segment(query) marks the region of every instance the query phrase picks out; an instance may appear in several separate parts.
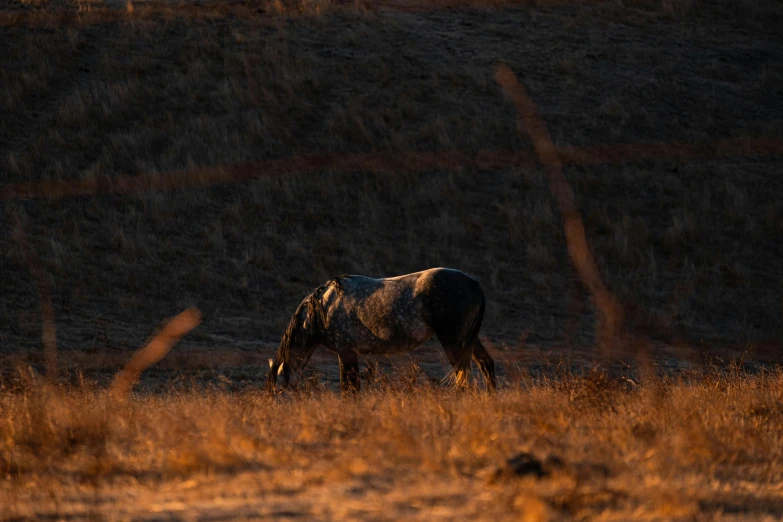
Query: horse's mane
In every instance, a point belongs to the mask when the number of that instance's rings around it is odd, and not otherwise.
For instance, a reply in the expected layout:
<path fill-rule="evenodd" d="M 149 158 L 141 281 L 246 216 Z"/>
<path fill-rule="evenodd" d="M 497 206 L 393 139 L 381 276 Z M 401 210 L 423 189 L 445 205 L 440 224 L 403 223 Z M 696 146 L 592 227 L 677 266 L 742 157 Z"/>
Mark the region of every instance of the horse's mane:
<path fill-rule="evenodd" d="M 280 344 L 278 352 L 278 362 L 288 363 L 290 356 L 290 347 L 295 331 L 299 326 L 298 321 L 298 317 L 304 307 L 306 307 L 306 318 L 309 324 L 309 328 L 305 335 L 311 335 L 319 327 L 325 324 L 326 313 L 321 298 L 326 290 L 332 285 L 339 294 L 343 294 L 343 288 L 340 280 L 350 276 L 342 275 L 331 280 L 316 288 L 302 300 L 296 309 L 289 322 Z"/>

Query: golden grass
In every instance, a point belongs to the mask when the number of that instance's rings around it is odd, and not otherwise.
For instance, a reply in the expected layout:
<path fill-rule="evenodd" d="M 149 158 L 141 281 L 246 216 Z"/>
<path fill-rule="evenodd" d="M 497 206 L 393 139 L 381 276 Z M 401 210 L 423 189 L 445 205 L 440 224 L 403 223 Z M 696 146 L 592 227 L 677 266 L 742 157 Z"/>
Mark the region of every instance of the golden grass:
<path fill-rule="evenodd" d="M 642 383 L 595 373 L 580 376 L 554 369 L 554 374 L 521 380 L 492 395 L 473 391 L 461 393 L 415 382 L 415 372 L 382 378 L 355 397 L 342 397 L 312 382 L 300 393 L 272 396 L 253 389 L 232 393 L 214 388 L 170 391 L 160 394 L 140 394 L 121 404 L 91 385 L 44 389 L 21 378 L 0 394 L 0 470 L 5 478 L 0 487 L 3 517 L 139 516 L 156 507 L 167 506 L 175 518 L 222 513 L 242 517 L 250 513 L 273 515 L 277 508 L 299 516 L 426 519 L 431 516 L 545 520 L 562 518 L 651 519 L 722 515 L 736 510 L 748 515 L 781 514 L 783 474 L 783 371 L 754 374 L 715 367 L 677 377 L 653 377 Z M 543 476 L 520 474 L 506 460 L 522 452 L 528 453 L 543 467 Z"/>

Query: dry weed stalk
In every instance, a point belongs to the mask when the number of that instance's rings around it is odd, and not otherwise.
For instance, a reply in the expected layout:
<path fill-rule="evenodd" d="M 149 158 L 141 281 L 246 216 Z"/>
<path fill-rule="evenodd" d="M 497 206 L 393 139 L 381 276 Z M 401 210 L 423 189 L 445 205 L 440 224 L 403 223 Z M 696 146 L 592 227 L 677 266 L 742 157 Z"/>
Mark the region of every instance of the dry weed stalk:
<path fill-rule="evenodd" d="M 514 74 L 506 65 L 500 65 L 497 69 L 495 78 L 515 105 L 518 113 L 518 130 L 521 136 L 525 130 L 531 138 L 538 158 L 547 171 L 550 185 L 550 189 L 558 204 L 564 223 L 568 252 L 582 282 L 589 291 L 600 314 L 600 321 L 596 329 L 598 346 L 605 350 L 611 347 L 623 330 L 624 314 L 622 307 L 616 297 L 604 284 L 588 244 L 581 216 L 574 202 L 573 192 L 563 174 L 561 161 L 544 122 L 539 115 L 534 103 Z"/>
<path fill-rule="evenodd" d="M 423 172 L 472 168 L 483 170 L 500 170 L 510 167 L 533 167 L 537 164 L 535 155 L 519 150 L 482 150 L 470 155 L 455 149 L 432 152 L 407 151 L 359 153 L 349 154 L 319 152 L 273 160 L 199 167 L 190 169 L 137 175 L 116 175 L 109 177 L 89 177 L 0 185 L 0 200 L 46 199 L 51 200 L 91 195 L 144 193 L 154 191 L 168 191 L 242 182 L 259 178 L 328 171 L 385 173 L 390 172 Z M 556 149 L 560 165 L 581 166 L 630 163 L 648 161 L 685 161 L 734 156 L 743 157 L 783 156 L 783 140 L 774 138 L 741 136 L 733 139 L 723 139 L 712 142 L 691 144 L 658 142 L 603 145 L 588 147 L 567 146 Z"/>
<path fill-rule="evenodd" d="M 38 254 L 28 241 L 21 221 L 16 212 L 11 211 L 10 216 L 13 226 L 12 235 L 21 250 L 36 286 L 39 300 L 42 330 L 41 335 L 44 351 L 47 380 L 52 383 L 56 381 L 58 376 L 58 362 L 56 336 L 56 327 L 50 289 L 45 270 Z"/>
<path fill-rule="evenodd" d="M 191 307 L 182 312 L 164 324 L 161 329 L 146 346 L 137 351 L 125 367 L 116 376 L 110 388 L 111 395 L 117 400 L 126 397 L 132 386 L 144 370 L 160 361 L 183 336 L 198 325 L 201 320 L 201 313 L 197 308 Z"/>

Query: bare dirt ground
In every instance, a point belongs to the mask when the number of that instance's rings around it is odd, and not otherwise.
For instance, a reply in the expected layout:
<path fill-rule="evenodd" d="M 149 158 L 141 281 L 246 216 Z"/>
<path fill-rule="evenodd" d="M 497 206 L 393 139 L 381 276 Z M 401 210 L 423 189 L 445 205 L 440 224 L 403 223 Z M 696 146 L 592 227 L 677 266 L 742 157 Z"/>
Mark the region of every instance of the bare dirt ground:
<path fill-rule="evenodd" d="M 778 362 L 783 334 L 783 158 L 783 71 L 782 8 L 775 2 L 682 1 L 646 2 L 364 2 L 348 5 L 320 2 L 124 3 L 33 1 L 0 1 L 0 355 L 0 458 L 2 518 L 230 519 L 237 518 L 663 518 L 780 516 L 779 386 L 763 380 Z M 340 402 L 327 388 L 337 379 L 334 357 L 319 353 L 311 366 L 322 375 L 309 397 L 274 400 L 255 393 L 290 315 L 309 290 L 340 273 L 393 276 L 435 266 L 457 267 L 477 277 L 485 288 L 488 309 L 482 333 L 506 386 L 494 402 L 480 395 L 454 396 L 426 384 L 441 375 L 445 360 L 433 343 L 412 354 L 419 388 L 376 389 L 357 402 Z M 499 63 L 506 64 L 530 93 L 558 148 L 601 275 L 626 307 L 629 332 L 644 339 L 642 365 L 634 343 L 604 361 L 611 376 L 581 377 L 593 364 L 594 309 L 569 262 L 562 222 L 528 138 L 517 128 L 516 111 L 493 76 Z M 112 417 L 101 390 L 162 319 L 194 304 L 203 311 L 203 322 L 161 363 L 143 375 L 139 393 Z M 17 367 L 44 368 L 40 292 L 50 295 L 62 376 L 59 391 L 48 394 L 18 376 Z M 556 469 L 545 478 L 506 477 L 505 460 L 523 450 Z M 407 372 L 407 356 L 380 360 L 385 375 Z M 443 438 L 477 425 L 487 430 L 442 446 Z M 395 442 L 374 454 L 384 429 Z M 427 425 L 444 426 L 436 435 L 419 436 Z M 181 446 L 192 440 L 200 449 L 189 456 Z M 587 408 L 579 397 L 599 397 Z"/>

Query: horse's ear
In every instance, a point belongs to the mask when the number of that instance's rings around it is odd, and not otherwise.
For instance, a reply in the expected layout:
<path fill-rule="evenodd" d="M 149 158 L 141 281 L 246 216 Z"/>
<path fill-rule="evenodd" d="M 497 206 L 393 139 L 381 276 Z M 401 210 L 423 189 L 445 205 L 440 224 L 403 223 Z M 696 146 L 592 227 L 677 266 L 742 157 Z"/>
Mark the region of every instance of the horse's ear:
<path fill-rule="evenodd" d="M 278 376 L 282 375 L 284 371 L 284 369 L 285 363 L 282 363 L 279 367 L 277 373 Z"/>
<path fill-rule="evenodd" d="M 274 363 L 274 360 L 272 359 L 268 359 L 268 363 L 270 368 L 272 368 Z"/>

